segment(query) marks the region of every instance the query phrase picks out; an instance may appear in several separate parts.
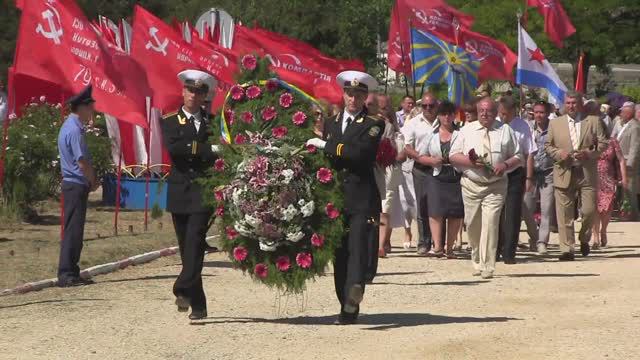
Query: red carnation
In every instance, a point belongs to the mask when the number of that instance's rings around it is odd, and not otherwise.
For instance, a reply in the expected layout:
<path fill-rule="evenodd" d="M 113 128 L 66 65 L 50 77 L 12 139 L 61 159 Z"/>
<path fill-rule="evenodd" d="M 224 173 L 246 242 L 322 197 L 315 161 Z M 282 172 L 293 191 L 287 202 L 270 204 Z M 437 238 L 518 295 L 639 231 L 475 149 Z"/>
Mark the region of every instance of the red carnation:
<path fill-rule="evenodd" d="M 257 263 L 254 269 L 254 274 L 258 277 L 262 279 L 266 278 L 268 274 L 268 268 L 265 264 L 259 263 L 258 265 Z"/>
<path fill-rule="evenodd" d="M 308 144 L 310 145 L 306 145 L 306 148 L 307 152 L 312 153 L 316 153 L 317 149 L 315 146 Z"/>
<path fill-rule="evenodd" d="M 330 183 L 333 179 L 333 174 L 331 170 L 323 167 L 318 170 L 316 174 L 316 177 L 321 183 L 325 184 Z"/>
<path fill-rule="evenodd" d="M 323 246 L 325 241 L 325 240 L 324 236 L 314 233 L 311 238 L 311 243 L 314 247 L 318 247 L 319 248 Z"/>
<path fill-rule="evenodd" d="M 393 145 L 390 139 L 385 138 L 379 143 L 378 150 L 376 156 L 376 160 L 377 164 L 385 168 L 391 166 L 395 163 L 396 159 L 398 153 L 396 149 Z"/>
<path fill-rule="evenodd" d="M 232 227 L 231 226 L 227 226 L 225 230 L 226 235 L 229 240 L 233 240 L 238 237 L 239 233 Z"/>
<path fill-rule="evenodd" d="M 214 213 L 216 217 L 223 217 L 224 215 L 224 207 L 223 205 L 219 205 L 216 209 Z"/>
<path fill-rule="evenodd" d="M 230 109 L 226 109 L 225 112 L 225 119 L 228 125 L 229 126 L 233 126 L 233 125 L 235 121 L 235 115 L 234 111 Z"/>
<path fill-rule="evenodd" d="M 293 97 L 290 93 L 286 92 L 280 95 L 279 102 L 280 106 L 284 108 L 288 108 L 292 105 L 293 101 Z"/>
<path fill-rule="evenodd" d="M 281 139 L 285 137 L 288 133 L 288 129 L 287 128 L 283 126 L 279 126 L 272 129 L 272 136 L 277 139 Z"/>
<path fill-rule="evenodd" d="M 261 94 L 261 90 L 258 86 L 252 85 L 246 90 L 246 94 L 249 99 L 254 99 L 258 98 Z"/>
<path fill-rule="evenodd" d="M 251 55 L 245 55 L 241 60 L 242 67 L 247 70 L 252 71 L 256 69 L 257 65 L 257 60 L 255 56 Z"/>
<path fill-rule="evenodd" d="M 468 157 L 470 161 L 475 163 L 478 159 L 479 161 L 479 157 L 476 152 L 473 148 L 469 150 Z"/>
<path fill-rule="evenodd" d="M 240 262 L 244 261 L 247 257 L 248 256 L 248 252 L 246 248 L 242 246 L 238 246 L 233 249 L 233 255 L 235 260 L 239 262 Z"/>
<path fill-rule="evenodd" d="M 267 81 L 265 86 L 267 90 L 267 91 L 272 92 L 276 91 L 279 87 L 278 81 L 271 79 Z"/>
<path fill-rule="evenodd" d="M 306 114 L 305 113 L 301 111 L 297 111 L 293 116 L 292 119 L 294 124 L 298 126 L 302 126 L 305 122 L 307 118 Z"/>
<path fill-rule="evenodd" d="M 225 163 L 223 159 L 217 159 L 214 163 L 214 170 L 217 172 L 223 172 L 225 168 Z"/>
<path fill-rule="evenodd" d="M 275 107 L 271 106 L 269 106 L 262 110 L 261 115 L 263 120 L 266 121 L 270 121 L 274 119 L 277 115 L 277 113 Z"/>
<path fill-rule="evenodd" d="M 310 253 L 302 252 L 304 253 L 299 253 L 296 257 L 296 262 L 301 268 L 306 269 L 310 268 L 312 264 L 312 257 Z"/>
<path fill-rule="evenodd" d="M 243 122 L 248 123 L 252 123 L 254 120 L 254 116 L 252 112 L 246 111 L 241 114 L 241 118 Z"/>
<path fill-rule="evenodd" d="M 224 193 L 222 191 L 218 190 L 219 191 L 215 191 L 214 194 L 216 201 L 220 202 L 224 201 Z"/>
<path fill-rule="evenodd" d="M 331 203 L 328 203 L 325 208 L 325 211 L 328 217 L 333 220 L 334 219 L 341 215 L 340 214 L 339 210 Z"/>
<path fill-rule="evenodd" d="M 283 272 L 288 271 L 290 268 L 291 264 L 290 260 L 288 256 L 279 256 L 276 261 L 276 265 L 277 269 Z"/>
<path fill-rule="evenodd" d="M 242 100 L 244 98 L 245 94 L 244 90 L 241 86 L 237 85 L 235 85 L 230 89 L 230 93 L 233 100 L 238 101 Z"/>
<path fill-rule="evenodd" d="M 247 140 L 247 139 L 244 135 L 240 134 L 237 134 L 234 139 L 234 143 L 237 144 L 245 144 Z"/>

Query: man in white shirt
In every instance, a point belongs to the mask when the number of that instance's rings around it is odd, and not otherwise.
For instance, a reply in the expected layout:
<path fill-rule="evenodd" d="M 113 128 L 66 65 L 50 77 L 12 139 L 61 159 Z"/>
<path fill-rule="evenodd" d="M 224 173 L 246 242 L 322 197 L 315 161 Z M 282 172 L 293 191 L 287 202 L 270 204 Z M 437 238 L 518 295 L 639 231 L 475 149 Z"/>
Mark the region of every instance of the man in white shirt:
<path fill-rule="evenodd" d="M 437 111 L 438 101 L 435 95 L 431 93 L 426 93 L 422 98 L 421 105 L 423 112 L 416 117 L 411 119 L 401 130 L 405 138 L 405 150 L 409 159 L 415 160 L 419 156 L 427 153 L 429 141 L 433 135 L 433 130 L 437 120 Z M 416 196 L 417 214 L 417 222 L 419 233 L 419 238 L 417 246 L 417 252 L 419 255 L 426 256 L 432 245 L 431 232 L 429 226 L 428 208 L 426 199 L 427 193 L 426 184 L 430 169 L 427 166 L 421 165 L 416 162 L 413 166 L 413 176 Z"/>
<path fill-rule="evenodd" d="M 519 237 L 524 194 L 525 190 L 530 191 L 533 189 L 533 180 L 534 167 L 533 154 L 537 151 L 537 147 L 533 137 L 529 124 L 521 118 L 516 116 L 516 104 L 511 97 L 504 97 L 499 101 L 498 111 L 501 121 L 512 129 L 519 146 L 523 159 L 526 159 L 526 163 L 514 167 L 508 171 L 508 186 L 507 195 L 500 222 L 499 251 L 505 264 L 516 264 L 515 258 Z M 535 241 L 531 247 L 535 250 L 536 245 Z"/>
<path fill-rule="evenodd" d="M 463 127 L 457 140 L 452 146 L 450 153 L 450 160 L 452 164 L 464 170 L 461 182 L 465 211 L 465 222 L 472 249 L 472 261 L 474 269 L 474 276 L 481 276 L 485 279 L 492 278 L 495 268 L 500 216 L 507 192 L 508 181 L 507 172 L 522 165 L 522 156 L 513 129 L 495 120 L 496 112 L 496 104 L 489 96 L 478 101 L 478 121 L 470 123 Z"/>
<path fill-rule="evenodd" d="M 411 95 L 407 95 L 403 97 L 401 104 L 401 110 L 396 113 L 396 118 L 398 125 L 400 128 L 404 126 L 405 120 L 407 120 L 410 113 L 413 109 L 415 105 L 415 100 Z"/>

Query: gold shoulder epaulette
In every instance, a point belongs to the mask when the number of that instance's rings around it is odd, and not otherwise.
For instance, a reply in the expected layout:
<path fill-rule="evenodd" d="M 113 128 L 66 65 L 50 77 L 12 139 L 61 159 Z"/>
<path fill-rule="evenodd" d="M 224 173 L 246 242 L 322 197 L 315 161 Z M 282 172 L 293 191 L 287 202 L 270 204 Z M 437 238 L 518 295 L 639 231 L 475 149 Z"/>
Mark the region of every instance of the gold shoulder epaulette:
<path fill-rule="evenodd" d="M 161 118 L 166 119 L 170 117 L 174 116 L 179 112 L 175 111 L 164 115 L 163 116 L 163 117 Z"/>

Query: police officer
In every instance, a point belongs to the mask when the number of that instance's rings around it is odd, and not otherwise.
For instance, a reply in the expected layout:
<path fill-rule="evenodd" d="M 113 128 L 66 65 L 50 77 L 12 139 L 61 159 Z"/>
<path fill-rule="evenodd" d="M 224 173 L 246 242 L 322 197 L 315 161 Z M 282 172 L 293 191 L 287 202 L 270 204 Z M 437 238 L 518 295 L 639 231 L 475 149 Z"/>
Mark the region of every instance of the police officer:
<path fill-rule="evenodd" d="M 347 229 L 342 239 L 341 246 L 335 251 L 334 268 L 334 280 L 336 294 L 341 305 L 340 315 L 334 324 L 340 325 L 353 324 L 357 322 L 359 311 L 359 305 L 363 297 L 367 271 L 370 256 L 377 256 L 377 249 L 375 254 L 371 254 L 369 243 L 373 236 L 377 239 L 379 235 L 378 223 L 381 210 L 381 202 L 374 175 L 374 170 L 378 145 L 382 134 L 383 124 L 369 116 L 364 105 L 369 91 L 377 88 L 377 82 L 368 74 L 357 71 L 345 71 L 337 75 L 338 84 L 344 89 L 344 109 L 336 118 L 325 123 L 323 139 L 313 138 L 306 143 L 322 149 L 329 158 L 334 169 L 339 173 L 345 200 L 344 216 Z"/>
<path fill-rule="evenodd" d="M 216 156 L 209 141 L 211 120 L 203 107 L 210 91 L 215 88 L 216 82 L 211 75 L 197 70 L 186 70 L 177 75 L 183 84 L 183 106 L 175 113 L 166 115 L 162 120 L 163 139 L 172 161 L 172 168 L 167 180 L 167 209 L 171 214 L 178 242 L 182 264 L 182 269 L 173 286 L 173 291 L 176 297 L 176 304 L 179 312 L 186 312 L 191 307 L 190 320 L 206 319 L 207 313 L 206 297 L 204 292 L 201 274 L 205 252 L 207 245 L 205 239 L 212 213 L 210 209 L 204 206 L 202 190 L 196 179 L 204 175 L 205 171 L 213 166 Z"/>
<path fill-rule="evenodd" d="M 90 280 L 80 279 L 80 270 L 78 264 L 83 246 L 83 236 L 87 207 L 88 193 L 96 190 L 99 184 L 92 163 L 85 139 L 85 133 L 84 126 L 93 118 L 95 101 L 92 97 L 92 87 L 88 86 L 81 92 L 68 100 L 71 112 L 63 124 L 59 132 L 58 145 L 62 175 L 62 190 L 64 206 L 64 229 L 60 252 L 58 270 L 58 286 L 63 287 L 86 285 L 94 282 Z"/>

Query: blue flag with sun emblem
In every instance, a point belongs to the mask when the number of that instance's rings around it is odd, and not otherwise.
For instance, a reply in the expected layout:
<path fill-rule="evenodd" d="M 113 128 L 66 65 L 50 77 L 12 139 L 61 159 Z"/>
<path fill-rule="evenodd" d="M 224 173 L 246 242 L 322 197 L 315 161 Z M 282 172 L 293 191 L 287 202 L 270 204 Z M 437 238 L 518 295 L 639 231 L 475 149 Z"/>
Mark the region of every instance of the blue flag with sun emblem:
<path fill-rule="evenodd" d="M 461 48 L 443 41 L 429 33 L 412 29 L 411 45 L 414 82 L 418 84 L 435 84 L 447 82 L 448 86 L 448 97 L 450 101 L 459 106 L 470 100 L 473 96 L 474 91 L 478 85 L 478 73 L 481 63 L 474 57 Z"/>

